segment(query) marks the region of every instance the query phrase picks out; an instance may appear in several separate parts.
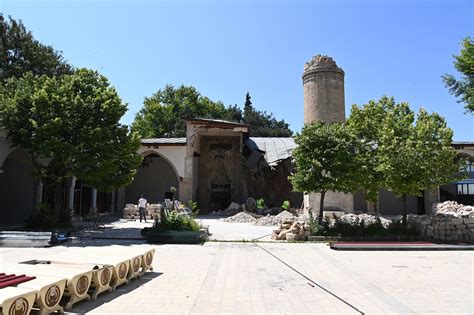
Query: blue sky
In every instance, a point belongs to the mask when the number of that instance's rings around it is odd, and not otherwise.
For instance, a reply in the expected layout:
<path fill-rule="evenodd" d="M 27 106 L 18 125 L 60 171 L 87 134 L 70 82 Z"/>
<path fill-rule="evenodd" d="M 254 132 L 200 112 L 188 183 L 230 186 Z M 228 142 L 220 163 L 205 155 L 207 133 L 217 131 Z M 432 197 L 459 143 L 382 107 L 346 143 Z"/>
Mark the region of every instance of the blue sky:
<path fill-rule="evenodd" d="M 0 12 L 22 20 L 28 29 L 42 42 L 62 51 L 65 58 L 74 66 L 92 68 L 107 76 L 130 108 L 122 122 L 129 124 L 142 105 L 144 97 L 149 96 L 167 84 L 195 86 L 202 94 L 227 105 L 236 104 L 243 106 L 246 91 L 250 92 L 254 106 L 273 113 L 277 118 L 286 120 L 294 131 L 300 131 L 303 120 L 303 90 L 301 77 L 304 65 L 315 54 L 331 55 L 345 72 L 346 117 L 352 104 L 362 104 L 385 95 L 394 96 L 397 101 L 407 101 L 415 111 L 424 106 L 429 112 L 435 111 L 446 117 L 448 124 L 454 131 L 454 139 L 460 141 L 474 141 L 474 116 L 464 113 L 464 109 L 442 84 L 441 74 L 455 73 L 452 56 L 459 53 L 461 40 L 474 32 L 474 1 L 449 0 L 441 1 L 414 1 L 404 0 L 382 1 L 290 1 L 216 1 L 139 1 L 82 1 L 0 0 Z"/>

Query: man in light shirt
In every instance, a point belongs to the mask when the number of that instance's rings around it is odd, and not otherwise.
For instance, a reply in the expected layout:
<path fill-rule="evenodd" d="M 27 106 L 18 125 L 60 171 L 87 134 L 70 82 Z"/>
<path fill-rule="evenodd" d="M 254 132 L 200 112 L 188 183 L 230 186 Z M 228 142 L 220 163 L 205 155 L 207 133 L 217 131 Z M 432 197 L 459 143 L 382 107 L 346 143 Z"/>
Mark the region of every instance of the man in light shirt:
<path fill-rule="evenodd" d="M 145 197 L 145 195 L 141 195 L 141 197 L 138 201 L 139 213 L 140 218 L 140 222 L 142 222 L 142 216 L 144 220 L 146 223 L 146 214 L 145 210 L 147 205 L 147 200 Z"/>

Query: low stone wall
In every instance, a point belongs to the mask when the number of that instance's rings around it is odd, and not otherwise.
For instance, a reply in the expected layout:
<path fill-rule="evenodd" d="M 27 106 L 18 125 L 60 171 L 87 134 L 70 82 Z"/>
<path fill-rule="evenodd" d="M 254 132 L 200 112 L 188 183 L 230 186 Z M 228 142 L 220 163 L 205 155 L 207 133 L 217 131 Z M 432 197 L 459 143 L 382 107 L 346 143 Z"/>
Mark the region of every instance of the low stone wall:
<path fill-rule="evenodd" d="M 421 235 L 434 240 L 451 241 L 474 241 L 474 207 L 462 205 L 452 201 L 446 201 L 446 202 L 435 204 L 433 206 L 433 215 L 414 216 L 410 216 L 410 220 L 412 220 L 419 225 Z"/>
<path fill-rule="evenodd" d="M 157 218 L 158 218 L 159 220 L 162 207 L 162 205 L 160 204 L 149 204 L 146 208 L 147 217 L 146 215 L 147 220 L 153 220 Z M 134 204 L 126 204 L 125 208 L 123 210 L 123 218 L 126 219 L 139 219 L 140 217 L 139 218 L 138 206 Z"/>

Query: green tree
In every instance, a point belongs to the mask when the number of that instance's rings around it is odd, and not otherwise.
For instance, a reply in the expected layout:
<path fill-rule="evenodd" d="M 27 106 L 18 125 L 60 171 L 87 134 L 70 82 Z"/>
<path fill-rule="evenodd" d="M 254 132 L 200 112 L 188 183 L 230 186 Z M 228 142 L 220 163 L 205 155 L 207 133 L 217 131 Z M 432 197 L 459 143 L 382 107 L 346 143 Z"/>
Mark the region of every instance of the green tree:
<path fill-rule="evenodd" d="M 296 170 L 295 174 L 290 176 L 293 186 L 297 191 L 304 192 L 319 192 L 321 195 L 318 221 L 321 225 L 323 217 L 324 198 L 327 191 L 332 191 L 348 193 L 356 190 L 354 178 L 354 172 L 358 169 L 357 160 L 355 157 L 357 142 L 351 133 L 342 125 L 337 123 L 329 124 L 321 122 L 314 122 L 305 126 L 302 130 L 301 134 L 296 134 L 295 141 L 298 146 L 293 153 Z"/>
<path fill-rule="evenodd" d="M 293 133 L 289 128 L 289 125 L 283 120 L 277 121 L 273 116 L 273 114 L 269 114 L 264 111 L 259 111 L 254 108 L 251 101 L 251 97 L 248 91 L 244 105 L 243 120 L 246 124 L 250 125 L 250 135 L 256 137 L 291 137 Z"/>
<path fill-rule="evenodd" d="M 23 148 L 32 158 L 36 171 L 36 176 L 54 183 L 58 190 L 64 179 L 73 176 L 81 179 L 101 191 L 110 191 L 115 188 L 123 186 L 131 182 L 142 159 L 137 153 L 140 139 L 128 132 L 128 127 L 118 122 L 126 111 L 126 106 L 106 78 L 91 70 L 79 69 L 74 74 L 58 77 L 36 76 L 29 73 L 18 79 L 10 78 L 0 90 L 0 124 L 8 130 L 8 136 L 14 144 Z M 60 211 L 62 199 L 55 199 L 54 206 L 56 213 Z M 41 158 L 51 161 L 44 167 L 38 162 Z"/>
<path fill-rule="evenodd" d="M 454 180 L 454 176 L 460 165 L 456 160 L 456 151 L 451 147 L 452 137 L 452 130 L 447 127 L 444 118 L 435 113 L 430 115 L 424 109 L 420 109 L 416 122 L 414 113 L 410 109 L 408 103 L 395 104 L 387 113 L 383 123 L 380 144 L 380 163 L 379 168 L 384 174 L 384 186 L 398 197 L 403 197 L 403 221 L 406 225 L 407 209 L 407 195 L 419 196 L 424 189 L 431 189 Z"/>
<path fill-rule="evenodd" d="M 51 46 L 47 46 L 42 44 L 34 38 L 30 31 L 27 30 L 21 21 L 16 21 L 10 17 L 6 18 L 0 13 L 0 83 L 11 77 L 21 77 L 25 72 L 30 72 L 36 75 L 43 75 L 52 76 L 72 73 L 72 67 L 64 61 L 60 52 L 54 50 Z"/>
<path fill-rule="evenodd" d="M 172 85 L 168 85 L 163 89 L 161 89 L 151 96 L 145 99 L 143 108 L 136 114 L 134 122 L 132 124 L 132 130 L 138 132 L 143 138 L 164 137 L 182 137 L 186 136 L 186 127 L 183 118 L 202 118 L 223 119 L 226 115 L 226 109 L 222 102 L 214 102 L 207 97 L 203 96 L 192 86 L 181 86 L 175 89 Z"/>
<path fill-rule="evenodd" d="M 463 40 L 463 47 L 459 55 L 453 57 L 455 58 L 454 65 L 456 69 L 461 75 L 461 76 L 458 80 L 452 75 L 447 74 L 442 77 L 445 84 L 449 89 L 450 93 L 459 98 L 458 102 L 464 103 L 467 111 L 474 113 L 474 40 L 470 37 L 468 37 Z"/>
<path fill-rule="evenodd" d="M 145 99 L 143 108 L 136 114 L 134 122 L 132 124 L 132 130 L 138 132 L 142 138 L 167 137 L 186 137 L 186 125 L 182 118 L 199 118 L 218 119 L 249 124 L 251 136 L 272 137 L 288 137 L 292 135 L 292 132 L 283 120 L 277 121 L 272 114 L 255 110 L 251 102 L 249 92 L 246 96 L 246 101 L 243 111 L 236 105 L 226 107 L 221 101 L 213 101 L 207 97 L 203 96 L 192 86 L 181 86 L 176 88 L 171 85 L 167 85 L 164 89 L 161 89 L 151 96 Z"/>
<path fill-rule="evenodd" d="M 380 168 L 380 143 L 384 122 L 389 112 L 393 111 L 395 104 L 394 99 L 384 96 L 378 101 L 370 101 L 366 104 L 360 107 L 353 105 L 349 116 L 346 122 L 348 130 L 359 140 L 357 156 L 359 167 L 356 175 L 360 187 L 364 189 L 366 193 L 366 200 L 370 209 L 375 210 L 379 195 L 379 191 L 384 187 L 384 173 Z"/>

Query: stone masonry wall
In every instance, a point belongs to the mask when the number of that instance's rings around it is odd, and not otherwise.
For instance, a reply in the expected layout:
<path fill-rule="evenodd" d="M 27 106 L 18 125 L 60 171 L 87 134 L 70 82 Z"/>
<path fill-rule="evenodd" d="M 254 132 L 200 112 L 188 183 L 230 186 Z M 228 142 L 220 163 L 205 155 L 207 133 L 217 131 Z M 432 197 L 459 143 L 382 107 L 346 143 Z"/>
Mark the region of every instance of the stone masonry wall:
<path fill-rule="evenodd" d="M 433 215 L 413 216 L 409 218 L 419 225 L 420 229 L 421 235 L 425 236 L 434 240 L 449 241 L 474 241 L 474 207 L 462 205 L 452 201 L 446 201 L 446 202 L 435 204 L 433 206 Z"/>

